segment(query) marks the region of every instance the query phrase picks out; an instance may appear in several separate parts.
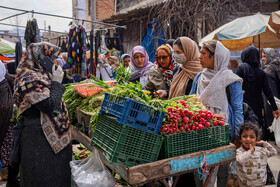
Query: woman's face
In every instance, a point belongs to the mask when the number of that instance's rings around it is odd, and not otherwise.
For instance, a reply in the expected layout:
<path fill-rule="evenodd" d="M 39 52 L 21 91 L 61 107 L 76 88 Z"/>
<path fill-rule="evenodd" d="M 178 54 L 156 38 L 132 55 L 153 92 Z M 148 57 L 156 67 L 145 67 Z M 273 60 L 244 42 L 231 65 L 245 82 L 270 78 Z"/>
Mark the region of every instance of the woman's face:
<path fill-rule="evenodd" d="M 173 48 L 175 54 L 184 54 L 184 52 L 177 46 L 179 45 L 174 45 Z"/>
<path fill-rule="evenodd" d="M 124 67 L 128 67 L 130 63 L 130 57 L 127 57 L 123 59 L 124 65 Z"/>
<path fill-rule="evenodd" d="M 207 68 L 215 70 L 214 69 L 214 55 L 213 55 L 210 57 L 209 58 L 210 53 L 202 46 L 201 50 L 200 51 L 201 54 L 200 55 L 199 59 L 201 64 L 203 68 Z"/>
<path fill-rule="evenodd" d="M 169 69 L 169 67 L 171 63 L 171 59 L 167 52 L 165 50 L 161 49 L 160 49 L 157 54 L 156 59 L 157 59 L 157 63 L 162 67 L 166 69 Z"/>
<path fill-rule="evenodd" d="M 265 52 L 262 52 L 262 57 L 261 58 L 263 62 L 264 66 L 265 65 L 267 64 L 267 60 Z"/>
<path fill-rule="evenodd" d="M 257 141 L 257 139 L 255 131 L 251 130 L 244 130 L 241 134 L 240 141 L 245 149 L 246 150 L 250 149 L 250 144 L 252 144 L 252 146 L 255 146 Z"/>
<path fill-rule="evenodd" d="M 134 56 L 134 60 L 136 63 L 137 67 L 142 68 L 144 66 L 145 62 L 145 56 L 141 53 L 135 53 Z"/>

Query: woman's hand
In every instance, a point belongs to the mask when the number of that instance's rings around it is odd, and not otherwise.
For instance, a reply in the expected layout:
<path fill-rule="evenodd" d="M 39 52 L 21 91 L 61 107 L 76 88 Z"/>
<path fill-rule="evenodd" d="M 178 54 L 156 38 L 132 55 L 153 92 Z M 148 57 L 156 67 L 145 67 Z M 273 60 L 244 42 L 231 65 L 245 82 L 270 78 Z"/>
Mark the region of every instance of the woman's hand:
<path fill-rule="evenodd" d="M 277 119 L 279 117 L 280 113 L 280 111 L 278 110 L 274 111 L 273 112 L 274 119 L 275 117 Z"/>
<path fill-rule="evenodd" d="M 59 66 L 53 65 L 52 70 L 52 81 L 56 81 L 60 83 L 61 83 L 63 79 L 64 73 L 61 67 Z M 56 67 L 58 68 L 55 68 Z"/>
<path fill-rule="evenodd" d="M 164 90 L 159 90 L 153 93 L 155 97 L 160 98 L 160 99 L 167 96 L 167 92 Z"/>

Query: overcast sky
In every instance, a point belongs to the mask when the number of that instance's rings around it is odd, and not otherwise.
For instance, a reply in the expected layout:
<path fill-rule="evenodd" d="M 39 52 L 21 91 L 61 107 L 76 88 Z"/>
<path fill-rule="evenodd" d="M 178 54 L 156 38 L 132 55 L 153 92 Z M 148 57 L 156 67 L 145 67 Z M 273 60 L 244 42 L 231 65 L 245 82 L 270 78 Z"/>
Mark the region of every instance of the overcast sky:
<path fill-rule="evenodd" d="M 52 14 L 61 15 L 65 16 L 72 17 L 72 0 L 0 0 L 0 5 L 3 6 L 21 9 L 28 10 L 33 10 L 39 12 Z M 34 18 L 36 18 L 38 23 L 39 29 L 44 29 L 44 21 L 46 21 L 46 28 L 48 28 L 48 25 L 51 25 L 51 29 L 55 31 L 68 32 L 68 25 L 71 20 L 53 17 L 34 14 Z M 0 8 L 0 19 L 16 14 L 20 13 L 20 11 L 16 11 L 7 9 Z M 18 17 L 18 25 L 26 26 L 27 20 L 32 18 L 32 15 L 29 13 L 19 16 Z M 16 24 L 16 18 L 10 18 L 4 21 L 0 21 L 0 23 Z M 9 30 L 14 29 L 17 27 L 6 26 L 0 25 L 0 30 Z"/>

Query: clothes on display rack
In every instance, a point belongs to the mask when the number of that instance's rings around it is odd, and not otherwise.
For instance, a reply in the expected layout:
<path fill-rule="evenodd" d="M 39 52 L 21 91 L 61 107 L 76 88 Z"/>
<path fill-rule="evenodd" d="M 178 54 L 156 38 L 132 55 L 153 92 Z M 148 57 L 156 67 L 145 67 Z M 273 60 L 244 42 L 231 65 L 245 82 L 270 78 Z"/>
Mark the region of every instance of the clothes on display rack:
<path fill-rule="evenodd" d="M 18 41 L 17 43 L 16 41 L 15 52 L 16 56 L 15 59 L 16 65 L 15 63 L 16 67 L 17 67 L 20 62 L 22 55 L 22 45 L 20 41 Z"/>
<path fill-rule="evenodd" d="M 68 54 L 68 62 L 67 62 L 70 66 L 72 70 L 72 73 L 77 75 L 82 78 L 86 78 L 87 76 L 86 54 L 86 35 L 85 28 L 82 26 L 74 26 L 76 27 L 70 29 L 69 32 Z"/>
<path fill-rule="evenodd" d="M 110 35 L 110 31 L 107 32 L 105 37 L 105 41 L 107 48 L 111 50 L 112 49 L 114 48 L 119 51 L 123 51 L 121 37 L 120 31 L 118 28 L 115 33 L 114 33 L 112 37 Z"/>
<path fill-rule="evenodd" d="M 32 43 L 36 43 L 41 42 L 40 33 L 38 26 L 37 21 L 34 17 L 32 20 L 28 20 L 27 22 L 24 38 L 26 41 L 26 48 Z"/>

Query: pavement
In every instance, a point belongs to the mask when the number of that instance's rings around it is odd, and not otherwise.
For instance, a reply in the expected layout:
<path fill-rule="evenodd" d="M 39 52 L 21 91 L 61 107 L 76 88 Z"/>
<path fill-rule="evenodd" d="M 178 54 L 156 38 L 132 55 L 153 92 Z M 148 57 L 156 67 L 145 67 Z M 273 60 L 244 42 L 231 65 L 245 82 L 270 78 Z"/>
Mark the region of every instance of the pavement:
<path fill-rule="evenodd" d="M 277 146 L 274 141 L 270 141 L 269 143 L 278 151 L 278 154 L 276 156 L 272 157 L 269 158 L 268 161 L 270 168 L 274 175 L 276 182 L 277 184 L 278 171 L 279 173 L 280 165 L 280 147 Z M 6 181 L 1 180 L 1 176 L 0 178 L 0 187 L 6 187 Z M 267 187 L 276 187 L 276 185 L 267 185 Z"/>

